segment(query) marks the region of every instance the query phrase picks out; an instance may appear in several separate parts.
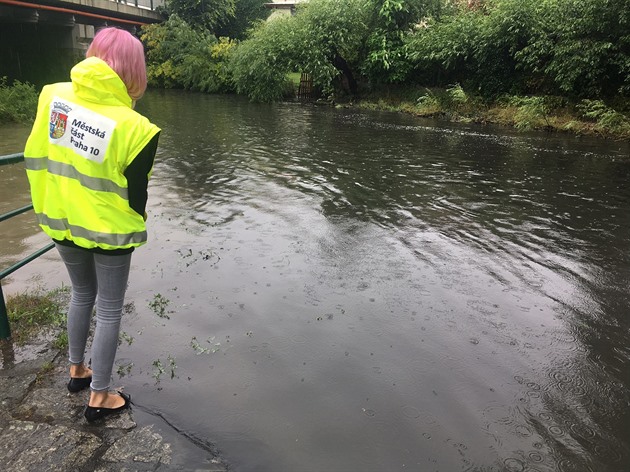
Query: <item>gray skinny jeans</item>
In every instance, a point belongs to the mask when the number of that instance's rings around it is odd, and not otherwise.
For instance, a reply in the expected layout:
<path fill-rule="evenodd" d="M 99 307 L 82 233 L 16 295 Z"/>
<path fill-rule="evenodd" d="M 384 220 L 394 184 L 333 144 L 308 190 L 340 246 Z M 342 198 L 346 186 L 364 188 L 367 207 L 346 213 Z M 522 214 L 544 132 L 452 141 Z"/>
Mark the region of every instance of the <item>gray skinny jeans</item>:
<path fill-rule="evenodd" d="M 85 351 L 93 309 L 96 301 L 96 326 L 92 344 L 91 367 L 93 371 L 91 386 L 92 391 L 101 391 L 109 389 L 119 338 L 120 325 L 132 254 L 120 255 L 108 255 L 98 254 L 82 249 L 64 246 L 56 244 L 57 249 L 67 269 L 72 285 L 72 292 L 67 323 L 70 364 L 83 364 L 85 357 Z"/>

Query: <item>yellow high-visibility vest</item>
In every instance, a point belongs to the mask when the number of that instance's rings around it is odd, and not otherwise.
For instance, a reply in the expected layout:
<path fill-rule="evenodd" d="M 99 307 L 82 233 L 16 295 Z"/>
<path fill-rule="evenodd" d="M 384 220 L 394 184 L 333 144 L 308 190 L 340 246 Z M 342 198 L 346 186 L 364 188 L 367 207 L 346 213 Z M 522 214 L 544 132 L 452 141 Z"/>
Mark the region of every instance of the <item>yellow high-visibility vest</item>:
<path fill-rule="evenodd" d="M 54 239 L 71 241 L 83 248 L 119 249 L 140 246 L 146 242 L 147 236 L 144 218 L 129 206 L 127 180 L 123 173 L 140 152 L 160 130 L 147 119 L 132 109 L 132 101 L 122 80 L 103 60 L 91 56 L 78 64 L 71 71 L 71 82 L 45 86 L 40 94 L 36 119 L 24 151 L 25 161 L 34 209 L 39 223 L 44 232 Z"/>

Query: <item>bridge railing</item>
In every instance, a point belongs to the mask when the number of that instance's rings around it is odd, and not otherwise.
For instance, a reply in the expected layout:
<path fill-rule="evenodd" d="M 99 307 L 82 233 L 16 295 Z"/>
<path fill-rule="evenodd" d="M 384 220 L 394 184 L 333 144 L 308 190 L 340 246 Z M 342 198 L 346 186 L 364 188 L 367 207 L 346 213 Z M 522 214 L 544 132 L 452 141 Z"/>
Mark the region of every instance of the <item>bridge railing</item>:
<path fill-rule="evenodd" d="M 54 243 L 50 243 L 6 269 L 0 271 L 0 340 L 9 338 L 11 334 L 8 317 L 8 313 L 5 302 L 1 284 L 2 280 L 23 266 L 50 250 L 54 247 Z M 15 164 L 23 161 L 25 156 L 21 153 L 2 156 L 0 156 L 0 166 L 4 165 Z M 33 205 L 28 205 L 8 212 L 0 216 L 0 222 L 4 221 L 33 209 Z"/>

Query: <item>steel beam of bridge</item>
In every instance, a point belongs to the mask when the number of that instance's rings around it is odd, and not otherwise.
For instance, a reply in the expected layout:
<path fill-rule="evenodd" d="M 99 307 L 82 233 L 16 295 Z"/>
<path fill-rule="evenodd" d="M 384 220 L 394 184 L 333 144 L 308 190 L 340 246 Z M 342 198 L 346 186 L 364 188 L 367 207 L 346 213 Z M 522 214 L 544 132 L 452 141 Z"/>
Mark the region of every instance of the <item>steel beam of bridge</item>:
<path fill-rule="evenodd" d="M 28 0 L 0 0 L 0 23 L 23 24 L 49 24 L 63 26 L 72 26 L 76 24 L 89 25 L 96 27 L 107 26 L 120 26 L 128 29 L 142 25 L 162 21 L 161 17 L 154 9 L 163 4 L 164 0 L 42 0 L 38 1 Z"/>

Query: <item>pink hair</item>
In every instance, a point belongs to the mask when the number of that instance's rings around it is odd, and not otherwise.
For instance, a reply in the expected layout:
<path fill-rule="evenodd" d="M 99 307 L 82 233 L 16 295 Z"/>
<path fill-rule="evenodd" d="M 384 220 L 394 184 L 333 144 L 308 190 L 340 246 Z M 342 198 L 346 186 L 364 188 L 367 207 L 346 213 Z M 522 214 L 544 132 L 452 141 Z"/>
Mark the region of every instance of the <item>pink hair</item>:
<path fill-rule="evenodd" d="M 98 31 L 87 51 L 86 57 L 98 57 L 107 63 L 118 75 L 126 86 L 129 96 L 134 100 L 140 99 L 143 95 L 147 86 L 146 68 L 143 45 L 138 39 L 128 32 L 119 28 L 108 27 Z"/>

